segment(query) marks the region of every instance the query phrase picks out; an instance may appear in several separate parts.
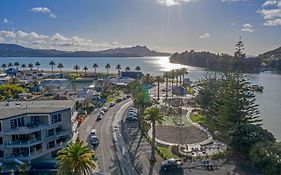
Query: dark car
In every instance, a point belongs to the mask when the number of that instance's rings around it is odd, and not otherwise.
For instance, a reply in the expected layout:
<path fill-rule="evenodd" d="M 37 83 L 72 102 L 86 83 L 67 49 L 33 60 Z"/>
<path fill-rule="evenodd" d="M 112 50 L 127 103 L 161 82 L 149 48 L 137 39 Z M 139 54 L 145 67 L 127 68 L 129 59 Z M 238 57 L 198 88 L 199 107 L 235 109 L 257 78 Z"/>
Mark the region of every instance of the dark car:
<path fill-rule="evenodd" d="M 121 98 L 120 98 L 116 99 L 116 101 L 117 103 L 122 101 L 124 99 Z"/>
<path fill-rule="evenodd" d="M 165 171 L 170 170 L 176 169 L 180 169 L 183 163 L 179 160 L 175 159 L 169 159 L 164 161 L 163 161 L 160 166 L 160 169 Z"/>
<path fill-rule="evenodd" d="M 91 136 L 91 142 L 93 147 L 97 147 L 99 144 L 99 138 L 98 140 L 97 136 Z"/>
<path fill-rule="evenodd" d="M 102 120 L 103 116 L 104 115 L 100 114 L 98 115 L 96 120 L 98 121 Z"/>

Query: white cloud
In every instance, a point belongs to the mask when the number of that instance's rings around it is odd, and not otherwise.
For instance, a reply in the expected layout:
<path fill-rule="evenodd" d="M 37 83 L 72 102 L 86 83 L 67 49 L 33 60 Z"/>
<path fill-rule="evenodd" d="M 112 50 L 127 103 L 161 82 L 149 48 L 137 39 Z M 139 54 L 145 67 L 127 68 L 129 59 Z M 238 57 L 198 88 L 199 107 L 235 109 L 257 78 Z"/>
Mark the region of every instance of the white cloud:
<path fill-rule="evenodd" d="M 12 24 L 12 21 L 11 21 L 6 18 L 4 18 L 3 21 L 4 24 Z"/>
<path fill-rule="evenodd" d="M 264 9 L 256 11 L 261 14 L 264 18 L 266 20 L 275 19 L 273 18 L 281 17 L 281 9 Z"/>
<path fill-rule="evenodd" d="M 0 31 L 0 38 L 1 38 L 0 42 L 5 41 L 6 43 L 10 43 L 19 44 L 27 47 L 40 48 L 48 49 L 67 50 L 71 51 L 80 50 L 90 50 L 88 51 L 106 49 L 118 47 L 123 47 L 126 45 L 123 45 L 117 41 L 96 43 L 90 39 L 84 38 L 77 36 L 67 37 L 60 33 L 56 33 L 52 35 L 45 35 L 34 32 L 12 31 Z"/>
<path fill-rule="evenodd" d="M 0 37 L 0 43 L 2 43 L 6 40 L 4 38 Z"/>
<path fill-rule="evenodd" d="M 268 0 L 264 2 L 262 6 L 264 7 L 269 6 L 276 6 L 278 3 L 278 1 L 274 0 Z"/>
<path fill-rule="evenodd" d="M 250 23 L 245 23 L 247 24 L 244 24 L 241 30 L 243 32 L 254 32 L 253 27 Z"/>
<path fill-rule="evenodd" d="M 210 34 L 208 33 L 204 33 L 206 34 L 202 34 L 202 35 L 198 37 L 201 39 L 206 39 L 210 37 Z"/>
<path fill-rule="evenodd" d="M 226 2 L 230 3 L 235 2 L 246 1 L 248 0 L 221 0 L 222 2 Z"/>
<path fill-rule="evenodd" d="M 157 2 L 168 7 L 173 6 L 180 5 L 186 2 L 198 1 L 196 0 L 157 0 Z"/>
<path fill-rule="evenodd" d="M 37 13 L 41 13 L 48 14 L 50 18 L 54 18 L 52 19 L 56 18 L 56 16 L 49 8 L 45 7 L 35 7 L 31 9 L 31 11 Z"/>
<path fill-rule="evenodd" d="M 264 25 L 267 26 L 277 26 L 281 25 L 281 18 L 278 18 L 274 20 L 269 20 L 265 21 Z"/>

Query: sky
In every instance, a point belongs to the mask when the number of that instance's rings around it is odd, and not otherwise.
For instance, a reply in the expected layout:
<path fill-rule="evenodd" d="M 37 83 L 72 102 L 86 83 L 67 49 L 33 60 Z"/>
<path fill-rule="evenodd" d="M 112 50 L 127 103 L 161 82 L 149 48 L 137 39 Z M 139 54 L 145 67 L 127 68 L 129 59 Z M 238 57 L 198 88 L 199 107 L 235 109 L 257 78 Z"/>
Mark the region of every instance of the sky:
<path fill-rule="evenodd" d="M 218 53 L 224 53 L 233 54 L 235 49 L 235 45 L 241 35 L 245 46 L 245 51 L 247 55 L 256 55 L 281 46 L 281 0 L 0 0 L 0 42 L 19 44 L 28 47 L 37 48 L 67 50 L 99 50 L 111 48 L 144 45 L 154 50 L 166 52 L 181 52 L 186 50 L 207 51 Z"/>

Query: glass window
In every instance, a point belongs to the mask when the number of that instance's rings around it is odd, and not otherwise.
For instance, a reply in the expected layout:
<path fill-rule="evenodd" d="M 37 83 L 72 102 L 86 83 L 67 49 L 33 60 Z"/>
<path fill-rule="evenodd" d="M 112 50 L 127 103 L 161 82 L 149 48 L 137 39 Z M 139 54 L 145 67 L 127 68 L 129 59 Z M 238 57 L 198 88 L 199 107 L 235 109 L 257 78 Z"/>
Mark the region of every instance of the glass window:
<path fill-rule="evenodd" d="M 3 139 L 4 138 L 0 137 L 0 145 L 4 144 L 3 143 Z"/>
<path fill-rule="evenodd" d="M 0 150 L 0 157 L 3 158 L 4 156 L 4 151 L 2 150 Z"/>

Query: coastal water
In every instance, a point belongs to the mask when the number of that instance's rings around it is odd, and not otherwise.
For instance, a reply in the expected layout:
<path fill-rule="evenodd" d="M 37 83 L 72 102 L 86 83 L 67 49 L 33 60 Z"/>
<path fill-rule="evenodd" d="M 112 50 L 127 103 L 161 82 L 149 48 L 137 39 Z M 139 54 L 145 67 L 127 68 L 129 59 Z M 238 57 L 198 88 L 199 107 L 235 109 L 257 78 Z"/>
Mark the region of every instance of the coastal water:
<path fill-rule="evenodd" d="M 104 58 L 98 57 L 93 58 L 85 57 L 65 57 L 51 58 L 45 57 L 41 58 L 31 57 L 22 57 L 8 58 L 4 57 L 0 59 L 0 66 L 4 63 L 8 64 L 9 63 L 19 62 L 21 64 L 26 64 L 33 63 L 33 66 L 37 61 L 41 63 L 40 69 L 47 70 L 52 70 L 48 63 L 52 60 L 56 63 L 55 70 L 58 64 L 58 63 L 62 63 L 64 66 L 63 70 L 72 71 L 75 64 L 80 65 L 81 71 L 84 66 L 88 67 L 89 71 L 93 71 L 92 65 L 96 63 L 100 66 L 96 71 L 104 72 L 106 71 L 104 67 L 108 62 L 111 66 L 111 69 L 109 69 L 109 72 L 117 72 L 116 65 L 119 64 L 122 66 L 122 70 L 129 66 L 133 71 L 136 66 L 140 66 L 143 73 L 158 74 L 163 74 L 164 71 L 168 71 L 179 68 L 184 67 L 188 68 L 189 73 L 188 77 L 192 80 L 198 80 L 203 77 L 206 72 L 204 69 L 176 64 L 169 63 L 168 57 L 113 57 L 115 58 L 109 57 Z M 275 137 L 279 140 L 281 140 L 281 75 L 279 74 L 268 72 L 256 74 L 249 74 L 247 75 L 249 79 L 252 83 L 258 84 L 264 86 L 264 93 L 256 93 L 257 102 L 260 106 L 261 117 L 263 120 L 263 127 L 267 129 L 274 134 Z"/>

